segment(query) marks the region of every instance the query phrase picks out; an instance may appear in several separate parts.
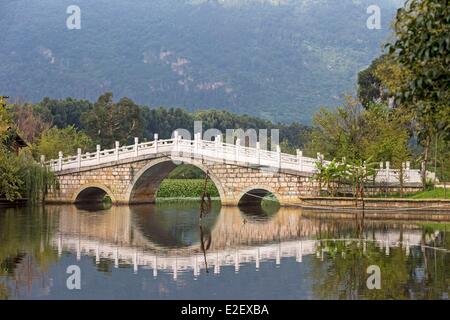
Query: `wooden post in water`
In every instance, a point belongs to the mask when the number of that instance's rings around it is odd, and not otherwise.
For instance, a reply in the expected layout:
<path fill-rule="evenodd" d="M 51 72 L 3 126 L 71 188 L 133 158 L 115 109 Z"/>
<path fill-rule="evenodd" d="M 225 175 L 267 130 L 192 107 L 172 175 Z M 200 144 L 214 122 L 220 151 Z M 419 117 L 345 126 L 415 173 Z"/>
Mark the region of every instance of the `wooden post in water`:
<path fill-rule="evenodd" d="M 201 199 L 200 216 L 200 220 L 203 216 L 203 215 L 207 213 L 211 207 L 211 197 L 209 193 L 207 191 L 207 184 L 209 177 L 209 172 L 207 169 L 205 176 L 203 191 L 201 195 Z M 208 202 L 206 202 L 205 198 L 206 198 Z"/>

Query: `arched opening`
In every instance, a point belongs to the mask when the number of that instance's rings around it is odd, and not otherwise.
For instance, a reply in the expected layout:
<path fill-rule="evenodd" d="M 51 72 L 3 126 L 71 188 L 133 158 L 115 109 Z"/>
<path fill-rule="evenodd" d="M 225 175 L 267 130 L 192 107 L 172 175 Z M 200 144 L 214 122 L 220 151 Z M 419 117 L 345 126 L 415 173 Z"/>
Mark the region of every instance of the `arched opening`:
<path fill-rule="evenodd" d="M 97 187 L 91 186 L 93 187 L 89 187 L 85 188 L 78 193 L 76 197 L 75 202 L 77 204 L 99 204 L 109 200 L 109 203 L 111 200 L 107 192 L 107 191 L 99 187 Z"/>
<path fill-rule="evenodd" d="M 112 207 L 112 203 L 107 195 L 105 195 L 105 197 L 103 201 L 99 202 L 76 202 L 75 205 L 76 208 L 81 211 L 92 212 L 97 212 L 107 210 L 111 208 Z"/>
<path fill-rule="evenodd" d="M 156 198 L 157 202 L 165 201 L 186 200 L 199 200 L 205 191 L 204 200 L 209 205 L 215 200 L 221 199 L 219 193 L 214 183 L 206 173 L 194 165 L 188 164 L 181 164 L 171 171 L 166 178 L 162 180 L 157 191 Z"/>
<path fill-rule="evenodd" d="M 270 220 L 278 211 L 280 207 L 278 200 L 274 194 L 268 190 L 260 188 L 256 188 L 248 191 L 244 192 L 239 201 L 238 204 L 240 210 L 245 219 L 254 222 L 266 222 Z"/>
<path fill-rule="evenodd" d="M 157 198 L 183 198 L 200 199 L 201 194 L 204 189 L 205 182 L 205 173 L 208 169 L 200 163 L 192 162 L 175 163 L 173 160 L 161 159 L 149 164 L 137 172 L 134 178 L 134 183 L 129 191 L 129 204 L 140 204 L 155 203 Z M 206 183 L 207 191 L 213 197 L 222 198 L 223 190 L 217 178 L 209 171 L 208 182 Z"/>

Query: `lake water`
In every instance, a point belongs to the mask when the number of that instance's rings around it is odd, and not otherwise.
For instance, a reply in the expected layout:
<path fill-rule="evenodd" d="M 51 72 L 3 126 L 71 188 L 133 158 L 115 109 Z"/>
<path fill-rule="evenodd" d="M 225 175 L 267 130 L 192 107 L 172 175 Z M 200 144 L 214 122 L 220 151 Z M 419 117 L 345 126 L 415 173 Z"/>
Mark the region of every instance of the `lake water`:
<path fill-rule="evenodd" d="M 97 208 L 66 206 L 55 206 L 0 209 L 0 299 L 284 299 L 448 299 L 450 288 L 450 223 L 427 222 L 421 214 L 414 220 L 386 220 L 336 215 L 324 215 L 299 209 L 282 208 L 275 212 L 260 212 L 256 210 L 213 206 L 203 219 L 199 219 L 199 206 L 196 202 L 167 204 Z M 79 275 L 80 290 L 75 284 Z"/>

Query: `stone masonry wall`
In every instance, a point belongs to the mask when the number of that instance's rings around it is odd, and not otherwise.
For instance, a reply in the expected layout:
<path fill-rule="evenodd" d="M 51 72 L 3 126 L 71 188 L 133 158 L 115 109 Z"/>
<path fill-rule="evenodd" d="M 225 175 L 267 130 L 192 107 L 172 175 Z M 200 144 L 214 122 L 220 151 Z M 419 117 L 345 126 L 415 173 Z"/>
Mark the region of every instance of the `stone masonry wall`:
<path fill-rule="evenodd" d="M 149 159 L 135 159 L 135 161 L 117 161 L 106 166 L 102 165 L 79 169 L 68 170 L 58 173 L 60 187 L 58 191 L 52 190 L 48 197 L 48 202 L 57 202 L 74 203 L 81 191 L 90 188 L 100 188 L 110 196 L 114 203 L 121 204 L 133 203 L 135 198 L 139 198 L 138 192 L 143 193 L 150 203 L 154 201 L 159 184 L 176 165 L 168 165 L 171 160 L 170 156 Z M 311 182 L 308 176 L 300 176 L 284 171 L 279 172 L 262 168 L 248 167 L 244 164 L 226 164 L 205 160 L 200 160 L 188 158 L 176 158 L 186 163 L 194 164 L 204 171 L 208 170 L 211 178 L 218 188 L 223 205 L 237 205 L 242 196 L 253 189 L 263 189 L 274 193 L 281 205 L 289 205 L 300 204 L 300 196 L 311 196 L 317 193 L 317 185 Z M 138 203 L 143 203 L 141 195 Z"/>

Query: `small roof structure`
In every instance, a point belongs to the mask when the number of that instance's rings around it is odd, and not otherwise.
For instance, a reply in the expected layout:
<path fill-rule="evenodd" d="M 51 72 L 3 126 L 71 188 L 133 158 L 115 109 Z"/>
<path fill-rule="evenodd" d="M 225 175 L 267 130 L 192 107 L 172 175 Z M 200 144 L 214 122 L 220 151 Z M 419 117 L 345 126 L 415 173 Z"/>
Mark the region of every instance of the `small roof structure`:
<path fill-rule="evenodd" d="M 7 132 L 6 130 L 8 137 L 8 143 L 9 147 L 15 151 L 16 153 L 21 149 L 27 147 L 28 145 L 24 139 L 11 127 L 8 127 Z"/>

